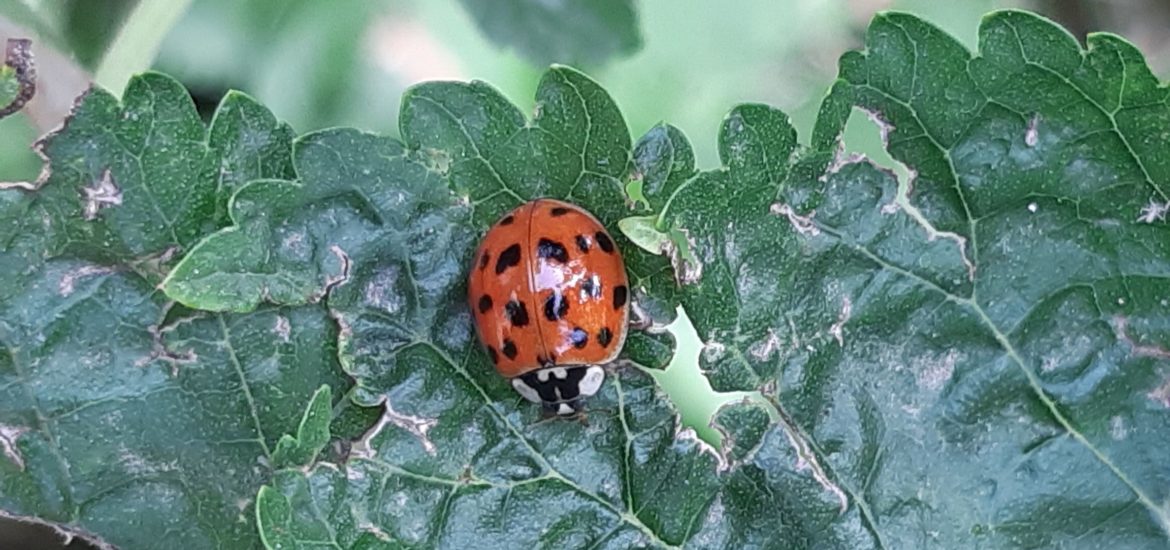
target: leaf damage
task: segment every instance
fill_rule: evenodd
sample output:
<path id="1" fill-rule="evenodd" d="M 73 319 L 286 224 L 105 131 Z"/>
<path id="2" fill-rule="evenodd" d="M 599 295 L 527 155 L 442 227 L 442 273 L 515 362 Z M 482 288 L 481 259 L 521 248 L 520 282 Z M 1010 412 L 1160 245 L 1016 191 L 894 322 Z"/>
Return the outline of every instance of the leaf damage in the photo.
<path id="1" fill-rule="evenodd" d="M 109 168 L 102 170 L 100 178 L 90 187 L 81 188 L 84 196 L 83 215 L 87 221 L 95 221 L 101 209 L 122 204 L 122 192 L 116 184 Z"/>
<path id="2" fill-rule="evenodd" d="M 17 441 L 21 436 L 29 431 L 28 427 L 11 426 L 0 424 L 0 453 L 17 466 L 19 470 L 25 470 L 25 464 L 24 459 L 17 446 Z"/>
<path id="3" fill-rule="evenodd" d="M 783 203 L 776 203 L 770 206 L 770 212 L 775 215 L 786 217 L 794 229 L 800 234 L 806 236 L 819 236 L 821 232 L 813 220 L 816 213 L 815 209 L 809 211 L 809 213 L 803 216 L 798 214 L 789 204 Z"/>
<path id="4" fill-rule="evenodd" d="M 842 303 L 839 315 L 836 321 L 829 327 L 829 332 L 841 347 L 844 347 L 844 325 L 849 321 L 852 311 L 852 301 L 848 295 L 842 296 Z"/>
<path id="5" fill-rule="evenodd" d="M 374 458 L 378 453 L 371 442 L 388 426 L 394 426 L 407 432 L 416 437 L 424 449 L 429 455 L 435 456 L 438 449 L 427 433 L 438 424 L 438 420 L 398 412 L 393 408 L 388 396 L 382 396 L 382 403 L 384 410 L 382 415 L 374 426 L 367 431 L 351 448 L 351 456 L 361 458 Z"/>
<path id="6" fill-rule="evenodd" d="M 88 264 L 62 274 L 58 284 L 58 293 L 63 297 L 69 297 L 75 290 L 75 285 L 79 280 L 95 276 L 112 274 L 120 271 L 117 267 Z"/>
<path id="7" fill-rule="evenodd" d="M 1170 200 L 1164 202 L 1160 202 L 1151 198 L 1149 203 L 1141 209 L 1140 214 L 1136 221 L 1143 223 L 1151 224 L 1157 221 L 1165 221 L 1167 215 L 1170 210 Z"/>
<path id="8" fill-rule="evenodd" d="M 839 503 L 839 514 L 845 514 L 849 507 L 849 499 L 845 491 L 835 482 L 831 478 L 822 465 L 807 438 L 784 411 L 778 402 L 772 401 L 779 415 L 778 424 L 792 447 L 796 452 L 798 459 L 793 468 L 797 471 L 808 471 L 815 481 L 821 486 L 823 490 L 833 495 Z M 775 400 L 774 396 L 768 399 Z"/>

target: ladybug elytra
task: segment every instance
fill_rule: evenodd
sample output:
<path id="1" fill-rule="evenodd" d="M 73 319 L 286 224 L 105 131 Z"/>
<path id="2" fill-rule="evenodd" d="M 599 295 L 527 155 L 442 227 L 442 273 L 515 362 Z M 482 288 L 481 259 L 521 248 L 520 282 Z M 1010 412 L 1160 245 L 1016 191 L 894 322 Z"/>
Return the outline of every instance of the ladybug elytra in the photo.
<path id="1" fill-rule="evenodd" d="M 581 400 L 598 392 L 606 376 L 602 366 L 616 359 L 626 338 L 630 304 L 628 281 L 622 257 L 603 225 L 588 212 L 570 203 L 549 199 L 539 199 L 523 204 L 500 219 L 485 235 L 474 257 L 469 278 L 469 299 L 479 336 L 499 374 L 509 379 L 517 392 L 530 401 L 542 404 L 546 415 L 572 416 L 581 411 Z"/>

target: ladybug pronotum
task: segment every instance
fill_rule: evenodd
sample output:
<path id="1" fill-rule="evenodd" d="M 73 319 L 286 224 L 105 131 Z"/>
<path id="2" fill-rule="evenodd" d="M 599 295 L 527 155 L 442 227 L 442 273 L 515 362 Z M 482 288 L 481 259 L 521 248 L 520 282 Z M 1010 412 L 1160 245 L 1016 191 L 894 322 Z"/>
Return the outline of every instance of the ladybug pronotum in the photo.
<path id="1" fill-rule="evenodd" d="M 630 304 L 629 287 L 622 256 L 602 224 L 587 211 L 568 203 L 550 199 L 538 199 L 519 206 L 491 226 L 475 254 L 469 277 L 469 301 L 479 336 L 498 373 L 509 379 L 517 392 L 530 401 L 542 404 L 546 415 L 574 416 L 581 411 L 581 400 L 598 392 L 606 376 L 602 366 L 616 359 L 626 338 Z"/>

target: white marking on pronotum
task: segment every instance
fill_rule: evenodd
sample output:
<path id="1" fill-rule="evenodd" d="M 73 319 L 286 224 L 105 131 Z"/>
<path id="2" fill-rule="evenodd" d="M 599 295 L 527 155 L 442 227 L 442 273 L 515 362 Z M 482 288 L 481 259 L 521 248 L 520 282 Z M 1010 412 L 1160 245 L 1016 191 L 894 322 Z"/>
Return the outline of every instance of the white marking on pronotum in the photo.
<path id="1" fill-rule="evenodd" d="M 794 228 L 799 234 L 810 236 L 815 236 L 820 234 L 819 230 L 812 221 L 815 214 L 815 210 L 810 211 L 805 217 L 798 214 L 787 203 L 775 203 L 770 208 L 771 214 L 786 216 Z"/>
<path id="2" fill-rule="evenodd" d="M 1038 142 L 1038 134 L 1037 130 L 1040 119 L 1040 114 L 1034 114 L 1029 121 L 1025 133 L 1025 144 L 1029 147 L 1034 147 Z"/>
<path id="3" fill-rule="evenodd" d="M 830 479 L 818 461 L 810 446 L 796 431 L 786 418 L 781 417 L 779 423 L 789 442 L 796 451 L 798 458 L 795 467 L 797 471 L 808 469 L 816 481 L 827 491 L 836 496 L 840 504 L 839 513 L 844 514 L 848 508 L 848 497 L 840 487 Z"/>
<path id="4" fill-rule="evenodd" d="M 1143 207 L 1137 221 L 1149 224 L 1158 221 L 1164 221 L 1169 211 L 1170 213 L 1170 200 L 1164 203 L 1160 203 L 1152 199 L 1149 203 Z"/>
<path id="5" fill-rule="evenodd" d="M 537 391 L 520 378 L 512 378 L 511 383 L 514 389 L 523 397 L 527 400 L 533 403 L 541 403 L 541 399 Z"/>
<path id="6" fill-rule="evenodd" d="M 593 396 L 598 392 L 604 382 L 605 374 L 604 369 L 595 365 L 587 368 L 586 373 L 578 385 L 579 394 L 584 397 Z"/>
<path id="7" fill-rule="evenodd" d="M 18 438 L 29 430 L 28 428 L 12 426 L 0 425 L 0 454 L 2 454 L 15 464 L 23 472 L 25 465 L 23 458 L 16 445 Z"/>
<path id="8" fill-rule="evenodd" d="M 373 458 L 377 453 L 371 445 L 372 440 L 388 425 L 393 425 L 404 430 L 418 438 L 426 452 L 431 455 L 436 455 L 437 448 L 429 438 L 428 432 L 438 423 L 437 419 L 431 419 L 400 413 L 394 410 L 388 398 L 383 398 L 384 411 L 379 421 L 356 442 L 352 448 L 351 455 L 363 458 Z"/>
<path id="9" fill-rule="evenodd" d="M 102 173 L 100 178 L 90 187 L 82 188 L 85 200 L 83 215 L 86 220 L 95 220 L 101 208 L 123 204 L 121 190 L 117 187 L 108 167 Z"/>
<path id="10" fill-rule="evenodd" d="M 80 279 L 92 276 L 109 274 L 115 272 L 114 268 L 102 266 L 91 265 L 87 265 L 71 271 L 64 274 L 59 282 L 58 287 L 59 294 L 63 297 L 67 297 L 73 293 L 75 289 L 75 283 Z"/>
<path id="11" fill-rule="evenodd" d="M 850 319 L 852 306 L 850 296 L 843 296 L 841 309 L 837 321 L 830 326 L 829 333 L 835 338 L 839 345 L 843 347 L 844 343 L 843 334 L 843 330 L 845 323 Z"/>

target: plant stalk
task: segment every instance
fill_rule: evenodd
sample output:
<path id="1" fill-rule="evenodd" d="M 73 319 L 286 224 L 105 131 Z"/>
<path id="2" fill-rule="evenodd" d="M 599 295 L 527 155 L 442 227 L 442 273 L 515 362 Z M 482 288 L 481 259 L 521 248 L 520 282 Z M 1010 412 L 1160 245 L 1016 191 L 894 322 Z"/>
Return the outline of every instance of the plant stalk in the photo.
<path id="1" fill-rule="evenodd" d="M 116 95 L 120 96 L 129 79 L 134 75 L 150 68 L 166 35 L 188 8 L 192 0 L 140 0 L 127 17 L 117 35 L 111 43 L 95 72 L 94 81 L 98 84 Z"/>

